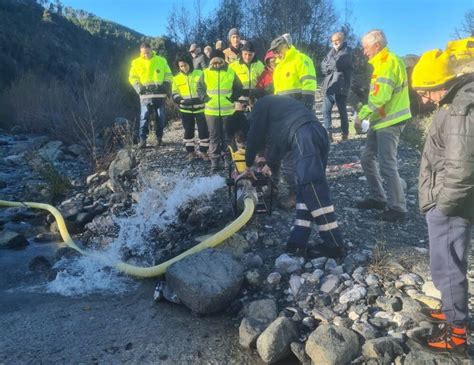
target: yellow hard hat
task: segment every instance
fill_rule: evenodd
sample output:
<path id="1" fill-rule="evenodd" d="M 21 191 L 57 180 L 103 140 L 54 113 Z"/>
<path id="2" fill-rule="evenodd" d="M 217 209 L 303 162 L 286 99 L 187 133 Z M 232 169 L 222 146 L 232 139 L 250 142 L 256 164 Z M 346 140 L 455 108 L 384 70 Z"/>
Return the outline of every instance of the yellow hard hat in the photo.
<path id="1" fill-rule="evenodd" d="M 443 52 L 438 49 L 425 52 L 420 58 L 413 70 L 412 77 L 412 87 L 415 89 L 427 90 L 432 89 L 438 89 L 449 81 L 456 77 L 456 74 L 452 68 L 450 62 L 450 56 L 449 52 Z"/>
<path id="2" fill-rule="evenodd" d="M 456 60 L 459 61 L 467 60 L 468 62 L 474 58 L 474 37 L 467 37 L 469 38 L 460 39 L 448 42 L 446 47 L 446 51 L 449 52 L 451 57 Z"/>

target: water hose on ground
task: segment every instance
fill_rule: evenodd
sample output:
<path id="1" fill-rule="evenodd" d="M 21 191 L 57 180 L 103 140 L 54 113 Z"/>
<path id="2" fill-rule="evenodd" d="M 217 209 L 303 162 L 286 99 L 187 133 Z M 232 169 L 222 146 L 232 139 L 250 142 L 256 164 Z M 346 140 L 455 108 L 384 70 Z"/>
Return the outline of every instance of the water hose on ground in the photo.
<path id="1" fill-rule="evenodd" d="M 158 265 L 150 267 L 141 267 L 119 261 L 114 264 L 115 268 L 129 275 L 144 278 L 153 277 L 163 275 L 169 266 L 187 256 L 201 251 L 207 248 L 215 247 L 216 246 L 234 234 L 249 221 L 253 214 L 255 207 L 255 199 L 249 194 L 244 200 L 244 211 L 234 221 L 212 236 L 193 247 L 171 259 Z M 57 223 L 61 237 L 66 245 L 84 255 L 90 255 L 87 251 L 83 250 L 74 242 L 69 233 L 64 219 L 59 210 L 49 204 L 30 202 L 17 202 L 0 200 L 0 206 L 7 207 L 26 207 L 45 210 L 53 215 Z"/>

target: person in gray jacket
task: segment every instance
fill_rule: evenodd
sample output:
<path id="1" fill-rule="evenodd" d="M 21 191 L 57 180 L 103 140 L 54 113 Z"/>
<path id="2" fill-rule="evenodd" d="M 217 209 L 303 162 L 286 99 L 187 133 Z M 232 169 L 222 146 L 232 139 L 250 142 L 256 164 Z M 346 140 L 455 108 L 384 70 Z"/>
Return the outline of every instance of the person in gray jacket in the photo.
<path id="1" fill-rule="evenodd" d="M 197 70 L 203 70 L 207 68 L 208 66 L 208 61 L 206 56 L 201 52 L 201 48 L 196 45 L 198 44 L 194 43 L 190 45 L 189 52 L 190 53 L 193 59 L 193 68 Z"/>
<path id="2" fill-rule="evenodd" d="M 322 113 L 323 111 L 324 125 L 332 142 L 332 127 L 331 112 L 334 104 L 336 104 L 340 115 L 341 121 L 342 139 L 347 140 L 349 132 L 348 124 L 347 105 L 347 99 L 351 85 L 353 69 L 353 62 L 352 49 L 345 43 L 345 35 L 341 31 L 333 34 L 331 38 L 332 48 L 324 59 L 321 64 L 322 71 L 325 76 L 322 88 L 324 95 Z"/>
<path id="3" fill-rule="evenodd" d="M 412 72 L 412 86 L 420 96 L 423 103 L 434 103 L 439 106 L 429 130 L 421 160 L 419 179 L 419 202 L 421 211 L 426 214 L 430 249 L 430 268 L 434 285 L 441 292 L 442 310 L 424 309 L 423 314 L 433 322 L 443 322 L 442 330 L 430 336 L 421 336 L 415 340 L 430 352 L 445 353 L 465 353 L 467 348 L 468 297 L 467 264 L 469 254 L 468 250 L 474 216 L 474 73 L 460 76 L 452 68 L 452 55 L 447 51 L 434 50 L 424 53 Z"/>

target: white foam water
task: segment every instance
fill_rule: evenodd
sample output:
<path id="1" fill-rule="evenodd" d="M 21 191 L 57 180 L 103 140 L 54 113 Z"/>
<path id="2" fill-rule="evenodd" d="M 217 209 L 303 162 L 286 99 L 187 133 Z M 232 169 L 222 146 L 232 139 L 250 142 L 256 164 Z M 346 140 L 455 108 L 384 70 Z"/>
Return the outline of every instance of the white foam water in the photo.
<path id="1" fill-rule="evenodd" d="M 142 189 L 138 196 L 138 202 L 132 209 L 133 213 L 127 216 L 114 217 L 114 221 L 119 227 L 118 237 L 103 251 L 93 251 L 91 255 L 68 259 L 61 259 L 54 267 L 59 270 L 57 277 L 47 285 L 48 292 L 55 293 L 65 296 L 78 296 L 99 293 L 105 294 L 109 293 L 118 294 L 134 288 L 136 281 L 120 273 L 112 267 L 114 263 L 121 260 L 121 253 L 125 249 L 129 249 L 137 256 L 142 256 L 145 261 L 150 259 L 147 255 L 152 251 L 147 239 L 152 229 L 158 228 L 163 229 L 176 220 L 179 208 L 194 199 L 208 198 L 219 188 L 224 186 L 225 180 L 220 176 L 202 177 L 191 179 L 182 174 L 177 176 L 142 176 Z"/>

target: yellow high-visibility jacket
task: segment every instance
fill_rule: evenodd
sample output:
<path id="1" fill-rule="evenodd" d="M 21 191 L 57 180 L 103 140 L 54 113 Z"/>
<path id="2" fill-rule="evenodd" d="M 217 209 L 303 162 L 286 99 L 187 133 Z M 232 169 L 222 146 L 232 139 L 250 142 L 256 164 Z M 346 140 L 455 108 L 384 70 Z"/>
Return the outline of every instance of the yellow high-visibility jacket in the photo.
<path id="1" fill-rule="evenodd" d="M 368 61 L 373 67 L 373 72 L 371 78 L 370 91 L 367 105 L 362 106 L 359 112 L 359 120 L 369 119 L 371 130 L 378 130 L 404 121 L 411 118 L 409 94 L 406 68 L 403 60 L 390 51 L 386 47 Z"/>
<path id="2" fill-rule="evenodd" d="M 166 85 L 162 85 L 167 82 L 170 84 L 172 83 L 172 72 L 165 58 L 158 56 L 153 50 L 151 59 L 146 59 L 141 56 L 133 60 L 131 66 L 129 74 L 129 83 L 136 88 L 140 86 L 151 88 L 156 94 L 162 94 L 161 96 L 166 97 Z"/>
<path id="3" fill-rule="evenodd" d="M 235 72 L 229 67 L 225 67 L 221 69 L 214 69 L 208 68 L 203 71 L 203 75 L 200 80 L 200 83 L 205 91 L 202 93 L 209 97 L 205 104 L 205 114 L 212 116 L 228 116 L 234 114 L 234 104 L 232 98 L 234 83 L 237 78 Z M 202 100 L 204 98 L 200 95 Z"/>
<path id="4" fill-rule="evenodd" d="M 300 52 L 292 45 L 282 60 L 277 61 L 275 69 L 273 73 L 274 93 L 281 95 L 289 95 L 293 94 L 300 95 L 314 95 L 317 87 L 316 73 L 313 62 L 308 56 Z"/>
<path id="5" fill-rule="evenodd" d="M 229 67 L 234 70 L 237 76 L 242 84 L 243 90 L 243 95 L 248 96 L 251 90 L 256 89 L 256 85 L 259 77 L 265 69 L 264 65 L 261 61 L 257 60 L 252 62 L 248 65 L 241 60 L 240 61 L 236 61 L 230 64 Z"/>
<path id="6" fill-rule="evenodd" d="M 187 74 L 180 72 L 173 77 L 172 92 L 173 100 L 177 101 L 182 100 L 186 100 L 186 103 L 178 103 L 179 109 L 182 113 L 188 113 L 195 114 L 204 112 L 204 104 L 198 95 L 197 89 L 197 85 L 200 78 L 203 72 L 200 70 L 194 70 Z"/>

